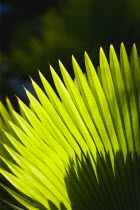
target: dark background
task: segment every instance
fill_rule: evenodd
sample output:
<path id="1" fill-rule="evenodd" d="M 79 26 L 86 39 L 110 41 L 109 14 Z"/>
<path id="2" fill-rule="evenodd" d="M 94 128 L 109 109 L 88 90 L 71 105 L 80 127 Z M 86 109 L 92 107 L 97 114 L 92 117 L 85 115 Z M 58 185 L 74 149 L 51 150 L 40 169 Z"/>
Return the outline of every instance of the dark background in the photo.
<path id="1" fill-rule="evenodd" d="M 1 25 L 2 23 L 1 32 L 1 51 L 4 52 L 8 52 L 6 51 L 10 50 L 10 42 L 12 38 L 12 35 L 15 29 L 17 24 L 21 24 L 24 22 L 22 21 L 27 21 L 33 18 L 38 16 L 47 11 L 52 5 L 55 9 L 56 5 L 56 1 L 54 0 L 49 0 L 40 2 L 31 0 L 26 1 L 26 2 L 22 0 L 3 0 L 5 1 L 0 1 L 1 9 Z"/>
<path id="2" fill-rule="evenodd" d="M 98 59 L 99 47 L 102 46 L 105 52 L 108 54 L 109 45 L 113 44 L 119 56 L 119 48 L 122 41 L 124 43 L 129 54 L 133 43 L 136 43 L 138 50 L 140 45 L 140 0 L 85 0 L 56 0 L 36 1 L 30 0 L 26 1 L 20 0 L 1 0 L 0 3 L 0 100 L 4 101 L 6 96 L 8 96 L 16 107 L 16 100 L 14 94 L 18 95 L 25 103 L 29 103 L 23 89 L 22 84 L 34 94 L 34 92 L 30 84 L 29 75 L 40 85 L 37 68 L 41 71 L 49 81 L 53 85 L 49 69 L 49 62 L 59 74 L 58 62 L 58 58 L 61 59 L 69 72 L 73 77 L 71 61 L 71 56 L 73 53 L 83 69 L 84 69 L 84 63 L 83 54 L 85 50 L 88 52 L 96 67 L 99 63 Z"/>

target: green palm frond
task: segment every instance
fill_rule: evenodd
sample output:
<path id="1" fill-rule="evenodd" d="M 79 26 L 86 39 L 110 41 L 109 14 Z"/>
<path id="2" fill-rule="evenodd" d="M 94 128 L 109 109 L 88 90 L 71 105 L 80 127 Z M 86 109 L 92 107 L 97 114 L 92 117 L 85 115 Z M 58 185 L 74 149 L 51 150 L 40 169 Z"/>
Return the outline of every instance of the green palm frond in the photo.
<path id="1" fill-rule="evenodd" d="M 131 56 L 131 61 L 129 61 L 124 45 L 122 44 L 120 50 L 120 63 L 117 57 L 113 46 L 110 47 L 109 63 L 102 49 L 100 49 L 100 65 L 97 73 L 86 52 L 85 57 L 86 74 L 83 73 L 74 57 L 72 57 L 72 62 L 75 75 L 75 81 L 71 78 L 68 72 L 59 60 L 59 64 L 63 80 L 62 81 L 52 67 L 50 67 L 52 75 L 57 91 L 56 93 L 42 74 L 39 72 L 40 77 L 45 90 L 44 92 L 33 80 L 32 83 L 38 97 L 38 101 L 30 92 L 26 91 L 31 107 L 27 107 L 22 101 L 18 99 L 21 114 L 19 114 L 13 109 L 9 100 L 7 100 L 8 112 L 1 102 L 0 109 L 2 130 L 0 134 L 1 175 L 7 179 L 14 187 L 8 187 L 1 182 L 1 186 L 7 191 L 20 203 L 27 209 L 76 210 L 140 210 L 140 71 L 139 60 L 135 45 L 133 46 Z M 20 208 L 6 200 L 13 209 L 20 209 Z"/>

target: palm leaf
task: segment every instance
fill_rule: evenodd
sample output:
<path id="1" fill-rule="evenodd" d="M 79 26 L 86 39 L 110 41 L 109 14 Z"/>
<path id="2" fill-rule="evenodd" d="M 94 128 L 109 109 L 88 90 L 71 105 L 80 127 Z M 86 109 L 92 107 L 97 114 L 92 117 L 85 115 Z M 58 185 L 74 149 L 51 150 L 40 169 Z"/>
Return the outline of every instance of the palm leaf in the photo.
<path id="1" fill-rule="evenodd" d="M 0 105 L 1 123 L 1 127 L 5 132 L 1 131 L 1 149 L 6 152 L 1 152 L 1 160 L 8 168 L 1 167 L 1 174 L 12 184 L 14 189 L 8 188 L 2 184 L 0 185 L 7 191 L 20 203 L 27 209 L 31 209 L 86 210 L 97 210 L 102 209 L 109 210 L 131 210 L 140 208 L 140 109 L 140 72 L 139 61 L 135 44 L 132 49 L 131 61 L 129 62 L 125 47 L 121 43 L 120 54 L 120 63 L 113 47 L 110 45 L 109 63 L 101 47 L 100 52 L 100 63 L 97 73 L 87 53 L 85 53 L 85 58 L 86 74 L 83 73 L 75 58 L 72 56 L 72 62 L 75 75 L 75 81 L 71 78 L 68 72 L 59 60 L 59 64 L 63 80 L 61 80 L 54 69 L 50 67 L 53 79 L 56 87 L 57 94 L 52 88 L 43 75 L 39 73 L 45 92 L 32 80 L 32 83 L 38 97 L 38 101 L 30 92 L 26 91 L 31 107 L 27 107 L 23 102 L 18 99 L 21 114 L 15 112 L 9 100 L 7 100 L 8 110 L 2 104 Z M 18 206 L 6 201 L 13 208 L 18 209 Z"/>

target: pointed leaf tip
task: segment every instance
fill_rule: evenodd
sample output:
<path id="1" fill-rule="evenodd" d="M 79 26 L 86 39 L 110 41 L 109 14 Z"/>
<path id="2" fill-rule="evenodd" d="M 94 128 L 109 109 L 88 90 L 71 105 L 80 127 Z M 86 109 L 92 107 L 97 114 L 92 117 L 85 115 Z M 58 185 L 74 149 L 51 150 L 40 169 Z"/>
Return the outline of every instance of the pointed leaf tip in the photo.
<path id="1" fill-rule="evenodd" d="M 19 103 L 20 99 L 17 95 L 14 94 L 18 101 Z"/>
<path id="2" fill-rule="evenodd" d="M 44 76 L 43 75 L 39 69 L 38 71 L 40 78 Z"/>
<path id="3" fill-rule="evenodd" d="M 27 90 L 23 84 L 22 83 L 22 87 L 23 87 L 25 91 Z"/>
<path id="4" fill-rule="evenodd" d="M 58 59 L 59 66 L 63 66 L 63 65 L 60 59 Z"/>
<path id="5" fill-rule="evenodd" d="M 84 51 L 84 55 L 88 55 L 86 51 Z"/>
<path id="6" fill-rule="evenodd" d="M 6 101 L 9 102 L 10 101 L 7 95 L 6 97 Z"/>
<path id="7" fill-rule="evenodd" d="M 23 85 L 22 85 L 27 95 L 28 91 L 29 92 L 25 86 Z"/>
<path id="8" fill-rule="evenodd" d="M 110 49 L 112 49 L 113 48 L 114 50 L 113 44 L 110 44 Z"/>
<path id="9" fill-rule="evenodd" d="M 50 65 L 49 64 L 50 70 L 53 70 L 53 67 Z"/>
<path id="10" fill-rule="evenodd" d="M 72 54 L 72 61 L 73 65 L 74 63 L 79 65 L 76 60 L 74 56 Z"/>
<path id="11" fill-rule="evenodd" d="M 32 83 L 32 79 L 33 80 L 31 76 L 29 74 L 29 77 Z"/>
<path id="12" fill-rule="evenodd" d="M 72 61 L 75 61 L 76 60 L 73 54 L 72 56 Z"/>
<path id="13" fill-rule="evenodd" d="M 121 47 L 124 47 L 124 43 L 122 41 L 121 43 Z"/>
<path id="14" fill-rule="evenodd" d="M 51 73 L 52 75 L 54 71 L 54 70 L 52 66 L 50 65 L 49 65 Z"/>
<path id="15" fill-rule="evenodd" d="M 88 54 L 85 50 L 84 55 L 85 59 L 86 57 L 89 58 Z"/>
<path id="16" fill-rule="evenodd" d="M 106 57 L 104 51 L 102 47 L 100 47 L 100 54 L 99 52 L 100 56 L 101 58 L 101 56 Z"/>
<path id="17" fill-rule="evenodd" d="M 56 73 L 52 66 L 50 64 L 50 70 L 52 75 L 55 75 Z"/>
<path id="18" fill-rule="evenodd" d="M 32 84 L 35 84 L 35 82 L 31 77 L 31 80 Z"/>
<path id="19" fill-rule="evenodd" d="M 42 75 L 41 71 L 38 69 L 39 76 L 40 75 Z"/>
<path id="20" fill-rule="evenodd" d="M 136 44 L 134 42 L 132 47 L 135 48 L 136 48 Z"/>
<path id="21" fill-rule="evenodd" d="M 99 52 L 100 55 L 104 54 L 103 48 L 101 46 Z"/>

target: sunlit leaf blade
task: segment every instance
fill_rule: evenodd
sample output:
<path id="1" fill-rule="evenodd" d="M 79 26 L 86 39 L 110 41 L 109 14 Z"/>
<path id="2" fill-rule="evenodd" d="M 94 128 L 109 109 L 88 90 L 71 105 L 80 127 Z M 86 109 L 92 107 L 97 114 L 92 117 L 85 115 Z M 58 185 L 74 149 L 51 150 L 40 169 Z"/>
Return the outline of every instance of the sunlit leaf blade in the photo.
<path id="1" fill-rule="evenodd" d="M 93 134 L 98 141 L 98 146 L 94 143 L 93 139 L 88 141 L 87 144 L 88 145 L 90 150 L 96 158 L 95 153 L 96 149 L 100 152 L 100 151 L 104 152 L 104 149 L 102 143 L 98 134 L 95 128 L 91 116 L 90 118 L 89 107 L 86 106 L 86 102 L 85 100 L 83 101 L 76 87 L 74 82 L 72 80 L 68 74 L 66 70 L 62 64 L 63 63 L 60 63 L 60 67 L 62 74 L 63 77 L 68 90 L 74 103 L 82 118 L 85 123 L 85 127 L 86 125 L 89 130 L 89 133 L 91 133 L 91 138 L 93 138 Z M 85 85 L 85 87 L 86 91 L 88 96 L 86 97 L 90 97 L 90 103 L 93 108 L 94 108 L 94 103 L 93 105 L 91 98 L 92 100 L 92 96 L 89 92 L 89 96 L 87 90 Z M 93 147 L 97 148 L 94 150 L 92 151 L 91 147 L 95 148 Z M 96 115 L 96 110 L 94 114 Z M 83 77 L 85 80 L 84 74 Z M 77 77 L 76 78 L 77 80 Z M 84 97 L 83 98 L 84 100 Z"/>
<path id="2" fill-rule="evenodd" d="M 74 122 L 72 118 L 67 111 L 59 99 L 56 95 L 54 91 L 52 89 L 49 84 L 41 74 L 40 72 L 40 76 L 45 89 L 48 95 L 50 100 L 51 100 L 53 106 L 57 112 L 59 116 L 59 120 L 61 119 L 67 128 L 67 134 L 69 131 L 69 136 L 71 135 L 70 139 L 69 137 L 70 145 L 73 141 L 74 145 L 73 146 L 75 151 L 75 145 L 77 149 L 77 146 L 75 140 L 78 140 L 78 143 L 83 152 L 87 151 L 88 147 L 81 134 L 77 127 L 77 126 Z M 48 114 L 52 113 L 49 111 L 52 111 L 48 109 L 48 107 L 47 103 L 44 102 L 46 101 L 42 99 L 46 96 L 43 96 L 42 98 L 38 95 L 38 96 L 42 104 L 46 110 Z M 55 123 L 58 122 L 58 116 L 55 120 Z M 36 91 L 38 92 L 35 85 L 34 86 Z M 49 117 L 53 117 L 52 115 Z M 57 116 L 56 113 L 55 116 Z M 72 138 L 73 136 L 73 140 Z"/>
<path id="3" fill-rule="evenodd" d="M 109 63 L 101 47 L 100 52 L 100 63 L 97 73 L 87 53 L 85 53 L 85 59 L 86 75 L 81 69 L 73 55 L 72 58 L 72 63 L 75 76 L 74 81 L 71 77 L 63 64 L 59 60 L 59 65 L 63 80 L 63 82 L 55 71 L 50 65 L 51 72 L 57 92 L 56 94 L 43 75 L 39 71 L 39 74 L 46 93 L 31 79 L 34 88 L 38 98 L 37 100 L 29 91 L 25 90 L 30 102 L 29 108 L 22 101 L 18 99 L 20 114 L 14 111 L 12 105 L 7 98 L 7 102 L 8 112 L 2 103 L 0 104 L 1 127 L 4 132 L 0 130 L 1 138 L 1 148 L 6 152 L 1 152 L 1 160 L 8 168 L 8 170 L 0 165 L 1 174 L 15 187 L 13 191 L 2 184 L 3 188 L 9 192 L 12 196 L 28 209 L 73 210 L 135 210 L 140 210 L 140 102 L 140 70 L 138 54 L 135 45 L 133 45 L 130 63 L 123 43 L 120 49 L 120 63 L 112 45 L 110 46 L 109 59 Z M 7 201 L 13 208 L 18 209 L 17 206 Z"/>
<path id="4" fill-rule="evenodd" d="M 86 143 L 91 150 L 94 151 L 94 155 L 96 155 L 96 149 L 92 139 L 84 121 L 82 118 L 82 116 L 78 109 L 79 107 L 83 113 L 83 111 L 86 111 L 86 115 L 87 113 L 85 106 L 80 96 L 77 92 L 75 88 L 73 91 L 74 94 L 74 90 L 76 91 L 77 101 L 73 101 L 73 98 L 71 96 L 71 92 L 68 91 L 64 86 L 62 82 L 57 75 L 53 69 L 51 67 L 51 70 L 54 81 L 55 84 L 62 101 L 63 102 L 66 109 L 73 120 L 84 139 Z M 78 99 L 81 103 L 81 108 L 79 104 L 78 103 L 77 105 Z M 74 82 L 73 85 L 75 85 Z M 74 89 L 74 86 L 73 87 Z"/>
<path id="5" fill-rule="evenodd" d="M 98 128 L 102 136 L 103 142 L 105 146 L 107 151 L 110 150 L 112 154 L 113 150 L 114 152 L 118 150 L 118 145 L 117 141 L 116 140 L 116 136 L 114 129 L 110 112 L 108 103 L 105 96 L 105 93 L 101 85 L 97 75 L 93 66 L 87 54 L 85 52 L 85 61 L 88 78 L 88 80 L 90 80 L 89 84 L 94 97 L 98 107 L 100 115 L 98 118 L 101 117 L 103 125 L 104 132 L 103 134 L 102 130 L 100 131 L 100 124 L 97 123 Z M 113 146 L 113 142 L 114 140 L 116 143 L 115 142 Z M 108 149 L 107 147 L 108 144 Z M 100 70 L 101 72 L 101 69 Z M 102 75 L 102 72 L 101 73 Z M 95 122 L 96 124 L 96 121 Z"/>

